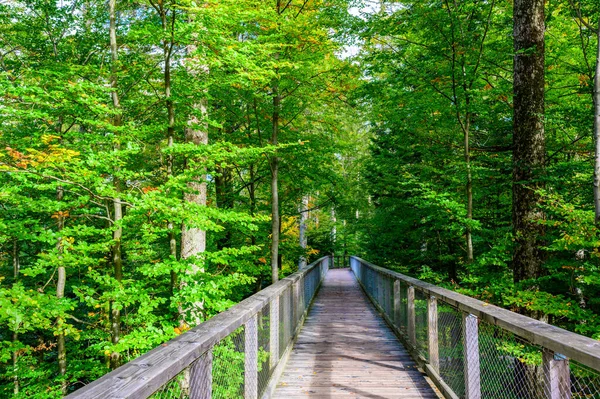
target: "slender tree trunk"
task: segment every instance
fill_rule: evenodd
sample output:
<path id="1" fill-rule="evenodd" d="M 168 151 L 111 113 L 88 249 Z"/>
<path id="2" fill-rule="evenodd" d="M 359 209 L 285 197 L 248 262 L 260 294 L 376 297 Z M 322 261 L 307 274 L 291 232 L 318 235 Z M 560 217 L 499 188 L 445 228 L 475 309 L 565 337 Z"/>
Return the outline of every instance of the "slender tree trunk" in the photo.
<path id="1" fill-rule="evenodd" d="M 182 233 L 181 248 L 181 258 L 186 259 L 204 252 L 206 247 L 206 231 L 193 227 L 186 226 L 184 222 Z M 188 185 L 189 192 L 184 195 L 184 201 L 190 203 L 206 206 L 207 198 L 207 192 L 206 175 L 203 173 L 195 177 Z M 190 118 L 188 129 L 186 127 L 186 140 L 197 145 L 204 145 L 208 144 L 207 126 L 202 129 L 195 128 L 199 122 L 196 117 Z M 202 114 L 206 112 L 206 105 L 200 105 Z M 195 274 L 200 269 L 195 269 L 190 271 Z"/>
<path id="2" fill-rule="evenodd" d="M 336 212 L 334 207 L 332 207 L 331 210 L 331 220 L 332 224 L 331 231 L 331 237 L 333 249 L 333 253 L 335 254 L 336 245 L 337 237 L 337 227 L 336 225 L 337 221 Z"/>
<path id="3" fill-rule="evenodd" d="M 59 370 L 59 375 L 64 378 L 66 374 L 67 365 L 66 358 L 65 334 L 63 329 L 64 323 L 64 318 L 58 315 L 57 322 L 57 328 L 58 332 L 57 339 L 58 366 Z M 64 298 L 66 282 L 66 270 L 63 264 L 58 264 L 58 274 L 56 296 L 59 301 Z M 59 255 L 59 262 L 61 262 L 64 248 L 62 233 L 64 226 L 64 215 L 59 212 L 58 217 L 57 230 L 58 234 L 57 251 Z M 57 187 L 57 199 L 60 203 L 64 196 L 64 191 L 63 187 Z M 67 383 L 64 379 L 61 383 L 61 391 L 64 396 L 67 392 Z"/>
<path id="4" fill-rule="evenodd" d="M 13 259 L 13 275 L 15 283 L 19 278 L 20 270 L 19 246 L 18 239 L 14 238 L 13 241 L 12 257 Z"/>
<path id="5" fill-rule="evenodd" d="M 181 258 L 186 259 L 197 256 L 206 251 L 206 231 L 196 227 L 187 226 L 184 222 L 182 227 L 181 244 Z M 206 206 L 207 200 L 207 190 L 206 177 L 205 173 L 201 173 L 188 183 L 188 192 L 184 194 L 184 201 L 188 203 L 193 203 L 202 206 Z M 208 126 L 203 126 L 203 130 L 197 128 L 200 122 L 197 117 L 192 116 L 189 121 L 186 130 L 186 140 L 197 145 L 208 145 Z M 204 305 L 203 303 L 195 303 L 191 312 L 193 318 L 188 322 L 185 318 L 185 314 L 180 314 L 181 325 L 185 325 L 191 323 L 195 325 L 199 324 L 203 316 L 202 314 Z M 186 272 L 193 275 L 203 270 L 203 267 L 196 263 Z M 202 114 L 206 114 L 206 103 L 196 105 Z"/>
<path id="6" fill-rule="evenodd" d="M 594 87 L 593 97 L 594 99 L 594 127 L 593 136 L 595 144 L 595 155 L 594 178 L 594 190 L 595 212 L 595 224 L 600 227 L 600 19 L 599 17 L 597 34 L 598 38 L 596 62 L 595 68 Z"/>
<path id="7" fill-rule="evenodd" d="M 164 37 L 163 42 L 163 50 L 164 70 L 163 74 L 165 101 L 165 105 L 167 113 L 167 147 L 173 147 L 174 143 L 175 121 L 175 115 L 174 104 L 171 93 L 171 57 L 174 44 L 174 31 L 175 15 L 173 11 L 171 22 L 168 19 L 168 14 L 161 1 L 156 7 L 161 21 Z M 177 244 L 174 224 L 171 220 L 167 220 L 167 225 L 170 255 L 173 259 L 177 259 Z M 174 171 L 174 156 L 170 152 L 167 157 L 167 178 L 172 179 Z M 178 286 L 176 271 L 171 270 L 171 287 L 172 293 Z M 167 39 L 168 32 L 170 38 Z"/>
<path id="8" fill-rule="evenodd" d="M 114 275 L 116 282 L 120 285 L 123 277 L 121 245 L 122 229 L 118 224 L 113 233 L 114 244 L 112 250 Z M 111 302 L 111 342 L 113 345 L 117 345 L 120 339 L 121 328 L 121 316 L 120 307 L 113 302 Z M 122 218 L 122 206 L 121 201 L 118 197 L 113 200 L 114 210 L 114 223 L 119 223 Z M 120 364 L 120 352 L 112 351 L 110 359 L 110 363 L 111 369 L 116 369 Z"/>
<path id="9" fill-rule="evenodd" d="M 280 228 L 279 198 L 278 187 L 278 176 L 279 160 L 276 152 L 271 158 L 270 164 L 271 170 L 271 174 L 272 218 L 272 230 L 271 253 L 271 260 L 272 282 L 275 283 L 279 280 L 279 250 Z M 276 84 L 273 89 L 273 101 L 272 132 L 271 143 L 274 147 L 278 145 L 278 141 L 280 117 L 281 98 L 278 85 Z"/>
<path id="10" fill-rule="evenodd" d="M 307 261 L 305 252 L 307 247 L 307 239 L 306 235 L 308 215 L 308 207 L 309 199 L 308 194 L 302 197 L 301 207 L 300 205 L 299 210 L 300 214 L 299 229 L 299 243 L 304 252 L 300 257 L 299 262 L 299 271 L 307 266 Z"/>
<path id="11" fill-rule="evenodd" d="M 466 119 L 464 126 L 464 154 L 467 176 L 466 188 L 467 206 L 467 213 L 466 217 L 470 222 L 473 218 L 473 188 L 471 164 L 470 147 L 470 116 L 468 113 Z M 469 263 L 473 262 L 474 258 L 471 227 L 467 225 L 466 232 L 467 262 Z M 467 100 L 467 102 L 467 108 L 469 105 Z"/>
<path id="12" fill-rule="evenodd" d="M 19 247 L 18 240 L 14 238 L 13 243 L 12 255 L 13 261 L 13 270 L 14 282 L 17 282 L 19 280 L 20 268 Z M 12 351 L 12 364 L 14 376 L 13 377 L 13 392 L 16 396 L 19 392 L 19 384 L 18 361 L 19 355 L 18 351 Z M 18 333 L 13 330 L 12 339 L 13 344 L 16 344 L 18 341 Z"/>
<path id="13" fill-rule="evenodd" d="M 109 15 L 110 25 L 109 29 L 111 56 L 111 94 L 113 103 L 113 107 L 117 113 L 113 119 L 113 125 L 117 128 L 122 125 L 121 110 L 120 101 L 118 93 L 117 62 L 118 64 L 118 48 L 116 32 L 116 0 L 109 0 Z M 121 247 L 122 231 L 120 224 L 123 215 L 122 202 L 118 195 L 113 200 L 113 221 L 116 226 L 113 232 L 113 236 L 112 259 L 115 278 L 119 285 L 122 280 L 122 251 Z M 114 346 L 120 341 L 120 328 L 121 320 L 120 307 L 111 302 L 110 306 L 111 310 L 111 342 Z M 118 368 L 120 361 L 120 353 L 113 351 L 110 358 L 110 363 L 111 369 Z M 115 190 L 118 194 L 120 190 L 120 182 L 116 174 L 113 179 Z M 119 136 L 115 133 L 114 148 L 115 153 L 120 150 Z M 117 174 L 119 170 L 117 166 L 116 170 Z"/>
<path id="14" fill-rule="evenodd" d="M 248 185 L 249 207 L 250 215 L 255 217 L 256 209 L 256 185 L 255 178 L 256 180 L 254 164 L 249 164 L 250 181 Z M 262 288 L 263 279 L 261 275 L 258 275 L 256 283 L 255 292 L 259 292 Z M 254 246 L 257 244 L 257 238 L 254 232 L 251 232 L 250 234 L 251 245 Z M 256 264 L 257 268 L 261 266 L 257 261 Z"/>
<path id="15" fill-rule="evenodd" d="M 215 177 L 215 184 L 216 204 L 219 209 L 233 209 L 233 201 L 232 174 L 229 167 L 219 167 L 217 169 L 217 173 Z M 217 249 L 221 250 L 230 246 L 231 236 L 231 229 L 226 227 L 224 234 L 217 242 Z M 252 185 L 252 182 L 248 183 Z"/>
<path id="16" fill-rule="evenodd" d="M 538 278 L 542 272 L 543 253 L 541 249 L 544 230 L 536 221 L 544 217 L 539 207 L 541 197 L 536 191 L 544 186 L 540 179 L 543 175 L 545 162 L 544 99 L 545 70 L 544 59 L 544 35 L 545 31 L 544 12 L 544 0 L 514 0 L 514 85 L 513 182 L 513 229 L 515 244 L 513 258 L 514 282 Z"/>

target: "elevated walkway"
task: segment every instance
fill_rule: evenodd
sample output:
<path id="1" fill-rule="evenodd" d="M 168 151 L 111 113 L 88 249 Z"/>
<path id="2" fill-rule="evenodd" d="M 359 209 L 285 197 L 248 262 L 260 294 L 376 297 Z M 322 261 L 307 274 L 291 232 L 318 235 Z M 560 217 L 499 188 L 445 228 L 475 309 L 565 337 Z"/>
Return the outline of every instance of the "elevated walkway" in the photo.
<path id="1" fill-rule="evenodd" d="M 329 271 L 304 323 L 273 397 L 279 399 L 313 398 L 438 398 L 410 356 L 361 290 L 351 269 L 335 269 Z"/>

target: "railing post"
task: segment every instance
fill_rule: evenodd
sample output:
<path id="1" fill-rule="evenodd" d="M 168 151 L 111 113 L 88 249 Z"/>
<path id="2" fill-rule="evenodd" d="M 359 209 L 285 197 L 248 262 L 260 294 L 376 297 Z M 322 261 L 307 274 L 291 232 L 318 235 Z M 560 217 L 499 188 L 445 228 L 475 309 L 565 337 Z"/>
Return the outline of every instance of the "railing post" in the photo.
<path id="1" fill-rule="evenodd" d="M 549 350 L 543 350 L 542 364 L 544 373 L 544 379 L 546 398 L 549 399 L 571 399 L 571 386 L 570 375 L 569 360 L 564 356 Z"/>
<path id="2" fill-rule="evenodd" d="M 245 371 L 244 388 L 245 392 L 244 399 L 257 399 L 258 393 L 258 340 L 257 315 L 254 315 L 245 323 Z"/>
<path id="3" fill-rule="evenodd" d="M 279 295 L 270 302 L 270 312 L 269 316 L 270 324 L 270 335 L 269 339 L 270 353 L 270 368 L 272 369 L 278 364 L 279 360 Z"/>
<path id="4" fill-rule="evenodd" d="M 399 327 L 400 329 L 401 317 L 400 311 L 401 307 L 401 299 L 400 280 L 395 279 L 393 286 L 393 311 L 394 323 L 398 329 Z"/>
<path id="5" fill-rule="evenodd" d="M 407 293 L 407 310 L 408 322 L 407 331 L 408 335 L 409 343 L 413 348 L 416 348 L 416 330 L 415 325 L 416 321 L 415 316 L 415 291 L 413 286 L 408 286 Z"/>
<path id="6" fill-rule="evenodd" d="M 435 296 L 431 295 L 428 299 L 428 344 L 430 365 L 434 368 L 435 371 L 439 372 L 439 356 L 438 333 L 438 317 L 437 300 Z"/>
<path id="7" fill-rule="evenodd" d="M 464 346 L 464 369 L 465 381 L 466 399 L 481 399 L 481 387 L 480 364 L 479 352 L 478 329 L 478 319 L 475 315 L 463 313 L 463 320 Z"/>
<path id="8" fill-rule="evenodd" d="M 212 349 L 205 353 L 193 363 L 190 369 L 190 399 L 210 399 L 212 396 L 212 364 L 213 360 Z"/>

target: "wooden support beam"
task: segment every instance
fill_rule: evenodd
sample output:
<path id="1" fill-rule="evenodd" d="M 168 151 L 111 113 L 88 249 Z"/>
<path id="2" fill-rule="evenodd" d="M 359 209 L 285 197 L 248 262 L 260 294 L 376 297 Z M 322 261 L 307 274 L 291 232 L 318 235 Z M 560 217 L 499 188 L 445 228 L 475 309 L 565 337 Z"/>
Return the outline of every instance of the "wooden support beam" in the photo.
<path id="1" fill-rule="evenodd" d="M 438 333 L 438 319 L 437 300 L 435 296 L 429 296 L 428 301 L 428 339 L 429 361 L 430 365 L 434 368 L 435 371 L 439 373 L 439 356 Z"/>
<path id="2" fill-rule="evenodd" d="M 258 395 L 258 339 L 257 316 L 256 314 L 246 322 L 244 331 L 245 331 L 245 360 L 244 399 L 257 399 Z"/>
<path id="3" fill-rule="evenodd" d="M 407 308 L 408 324 L 407 328 L 408 338 L 409 344 L 413 347 L 411 348 L 416 348 L 416 329 L 415 306 L 415 291 L 413 286 L 409 286 L 407 290 Z"/>
<path id="4" fill-rule="evenodd" d="M 212 349 L 201 356 L 190 366 L 190 399 L 212 399 L 212 366 L 213 360 Z"/>
<path id="5" fill-rule="evenodd" d="M 270 316 L 269 314 L 270 330 L 269 344 L 270 350 L 270 368 L 273 369 L 276 367 L 279 361 L 279 328 L 280 330 L 279 321 L 279 297 L 275 297 L 270 303 Z"/>
<path id="6" fill-rule="evenodd" d="M 464 364 L 465 385 L 466 399 L 481 399 L 481 384 L 478 330 L 478 318 L 471 314 L 463 313 Z"/>
<path id="7" fill-rule="evenodd" d="M 544 350 L 543 352 L 542 363 L 544 375 L 544 381 L 546 397 L 548 399 L 571 399 L 571 385 L 570 376 L 569 359 L 559 354 L 549 350 Z"/>

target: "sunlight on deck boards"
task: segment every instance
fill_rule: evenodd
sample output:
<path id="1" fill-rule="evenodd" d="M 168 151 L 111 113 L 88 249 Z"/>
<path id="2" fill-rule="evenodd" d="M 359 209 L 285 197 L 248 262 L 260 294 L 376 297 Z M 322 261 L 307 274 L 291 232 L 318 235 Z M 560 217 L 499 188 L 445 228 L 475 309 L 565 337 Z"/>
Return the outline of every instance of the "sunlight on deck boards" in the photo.
<path id="1" fill-rule="evenodd" d="M 299 398 L 351 398 L 390 399 L 435 398 L 439 397 L 417 369 L 416 365 L 383 320 L 377 313 L 360 288 L 350 269 L 334 269 L 329 271 L 310 311 L 275 391 L 274 398 L 288 399 Z"/>

